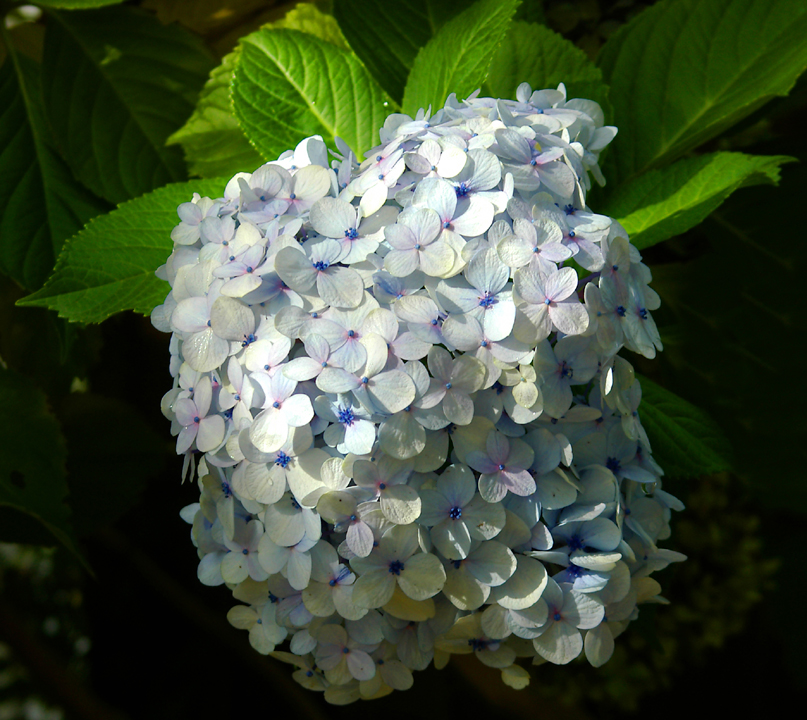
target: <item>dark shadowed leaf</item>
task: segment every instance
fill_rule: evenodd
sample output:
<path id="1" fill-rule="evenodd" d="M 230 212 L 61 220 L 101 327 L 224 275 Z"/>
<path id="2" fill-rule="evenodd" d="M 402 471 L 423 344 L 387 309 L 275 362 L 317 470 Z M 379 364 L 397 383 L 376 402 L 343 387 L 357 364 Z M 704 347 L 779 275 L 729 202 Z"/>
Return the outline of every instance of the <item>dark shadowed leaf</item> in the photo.
<path id="1" fill-rule="evenodd" d="M 612 188 L 649 168 L 663 166 L 709 140 L 776 96 L 787 94 L 807 65 L 807 4 L 798 0 L 664 0 L 644 11 L 610 37 L 597 60 L 611 89 L 610 97 L 615 109 L 614 123 L 620 131 L 604 171 Z"/>
<path id="2" fill-rule="evenodd" d="M 114 7 L 92 12 L 55 14 L 49 19 L 43 62 L 43 93 L 47 114 L 56 139 L 79 179 L 94 192 L 113 203 L 119 203 L 171 182 L 184 180 L 187 176 L 181 149 L 164 145 L 168 136 L 179 128 L 192 112 L 198 94 L 213 64 L 212 57 L 198 38 L 178 25 L 164 26 L 153 16 L 133 8 Z"/>

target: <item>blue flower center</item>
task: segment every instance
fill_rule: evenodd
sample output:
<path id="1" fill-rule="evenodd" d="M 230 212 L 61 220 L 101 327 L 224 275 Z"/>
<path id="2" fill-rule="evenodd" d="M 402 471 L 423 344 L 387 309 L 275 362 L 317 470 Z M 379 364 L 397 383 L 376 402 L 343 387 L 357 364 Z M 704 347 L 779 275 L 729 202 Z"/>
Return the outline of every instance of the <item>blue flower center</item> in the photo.
<path id="1" fill-rule="evenodd" d="M 313 264 L 314 268 L 319 271 L 324 271 L 328 269 L 329 265 L 329 263 L 324 261 L 318 261 Z"/>
<path id="2" fill-rule="evenodd" d="M 479 300 L 479 306 L 485 309 L 490 307 L 496 303 L 496 298 L 487 290 Z"/>
<path id="3" fill-rule="evenodd" d="M 450 519 L 456 520 L 462 517 L 462 508 L 458 506 L 453 506 L 449 511 L 448 515 Z"/>
<path id="4" fill-rule="evenodd" d="M 465 182 L 461 182 L 458 186 L 455 186 L 455 192 L 457 197 L 464 197 L 470 192 L 470 188 Z"/>
<path id="5" fill-rule="evenodd" d="M 352 408 L 348 407 L 346 408 L 340 407 L 338 411 L 338 418 L 339 422 L 345 425 L 350 426 L 354 423 L 354 414 Z"/>
<path id="6" fill-rule="evenodd" d="M 346 229 L 344 234 L 347 239 L 354 240 L 358 238 L 358 233 L 357 229 L 353 228 L 349 228 L 351 229 Z"/>
<path id="7" fill-rule="evenodd" d="M 473 651 L 481 651 L 487 649 L 489 641 L 479 638 L 468 639 L 468 645 L 472 647 Z"/>
<path id="8" fill-rule="evenodd" d="M 280 466 L 285 469 L 291 461 L 291 457 L 281 450 L 277 455 L 276 459 L 275 464 Z"/>
<path id="9" fill-rule="evenodd" d="M 221 484 L 221 488 L 225 498 L 226 499 L 232 496 L 232 491 L 230 485 L 226 482 L 222 482 Z"/>
<path id="10" fill-rule="evenodd" d="M 584 544 L 582 539 L 579 535 L 575 534 L 568 539 L 567 543 L 570 550 L 571 551 L 579 550 L 583 548 Z"/>
<path id="11" fill-rule="evenodd" d="M 252 333 L 244 335 L 244 339 L 241 344 L 243 348 L 248 346 L 257 340 L 256 336 Z"/>
<path id="12" fill-rule="evenodd" d="M 626 313 L 624 306 L 621 305 L 616 307 L 616 313 L 621 317 L 625 317 Z"/>
<path id="13" fill-rule="evenodd" d="M 574 205 L 570 204 L 566 204 L 563 209 L 567 216 L 570 215 L 574 215 L 577 209 L 576 209 Z"/>
<path id="14" fill-rule="evenodd" d="M 606 463 L 606 467 L 614 473 L 616 474 L 621 468 L 619 461 L 615 458 L 611 457 L 608 457 Z"/>
<path id="15" fill-rule="evenodd" d="M 399 560 L 395 560 L 389 563 L 389 572 L 394 575 L 399 576 L 404 569 L 404 563 Z"/>

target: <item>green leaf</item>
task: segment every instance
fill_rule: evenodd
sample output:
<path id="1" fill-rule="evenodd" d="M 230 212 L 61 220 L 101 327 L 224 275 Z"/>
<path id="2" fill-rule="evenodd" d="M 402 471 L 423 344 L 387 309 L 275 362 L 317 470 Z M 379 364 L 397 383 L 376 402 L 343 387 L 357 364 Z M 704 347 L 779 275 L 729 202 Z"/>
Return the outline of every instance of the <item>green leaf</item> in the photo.
<path id="1" fill-rule="evenodd" d="M 613 35 L 603 47 L 598 62 L 611 89 L 610 98 L 615 108 L 615 123 L 620 131 L 605 171 L 610 186 L 616 186 L 649 168 L 661 167 L 711 139 L 776 96 L 787 94 L 807 65 L 807 3 L 796 0 L 664 0 L 642 12 Z"/>
<path id="2" fill-rule="evenodd" d="M 307 33 L 332 44 L 344 50 L 351 50 L 334 16 L 324 13 L 314 3 L 299 3 L 290 10 L 283 18 L 263 27 L 278 29 L 291 29 Z"/>
<path id="3" fill-rule="evenodd" d="M 438 0 L 403 0 L 391 3 L 383 0 L 334 0 L 334 15 L 353 49 L 381 86 L 399 104 L 403 97 L 408 74 L 420 49 L 434 36 L 446 21 L 461 9 L 461 5 L 442 2 Z"/>
<path id="4" fill-rule="evenodd" d="M 491 62 L 488 78 L 483 91 L 493 97 L 515 98 L 516 89 L 521 82 L 528 82 L 534 89 L 555 88 L 561 81 L 567 86 L 567 97 L 590 99 L 600 103 L 604 110 L 609 110 L 608 89 L 603 81 L 601 70 L 590 60 L 586 54 L 572 43 L 545 26 L 521 21 L 514 21 L 507 33 L 507 39 L 499 47 Z"/>
<path id="5" fill-rule="evenodd" d="M 190 173 L 203 177 L 231 176 L 240 171 L 250 171 L 265 162 L 247 139 L 238 123 L 232 104 L 231 86 L 240 46 L 223 58 L 222 64 L 213 70 L 199 97 L 195 110 L 184 126 L 168 138 L 168 144 L 181 144 Z M 296 29 L 311 34 L 346 50 L 347 45 L 333 17 L 322 13 L 311 3 L 301 3 L 288 12 L 286 16 L 267 27 Z"/>
<path id="6" fill-rule="evenodd" d="M 356 56 L 310 35 L 288 29 L 273 30 L 263 29 L 243 39 L 241 56 L 237 64 L 233 86 L 233 100 L 237 117 L 247 136 L 265 159 L 274 159 L 285 151 L 293 148 L 306 136 L 318 134 L 331 145 L 337 134 L 361 157 L 362 153 L 379 142 L 378 131 L 387 115 L 395 109 L 393 103 L 375 82 Z"/>
<path id="7" fill-rule="evenodd" d="M 669 477 L 696 477 L 732 469 L 732 450 L 721 429 L 707 413 L 687 401 L 646 378 L 637 375 L 642 387 L 642 400 L 639 407 L 639 414 L 650 441 L 654 458 Z"/>
<path id="8" fill-rule="evenodd" d="M 81 187 L 75 180 L 70 170 L 52 146 L 40 103 L 39 69 L 30 59 L 12 52 L 0 69 L 0 209 L 0 270 L 31 291 L 41 287 L 50 273 L 65 240 L 79 230 L 90 218 L 107 209 L 106 204 Z"/>
<path id="9" fill-rule="evenodd" d="M 202 177 L 231 176 L 240 171 L 251 171 L 265 162 L 247 139 L 239 125 L 232 106 L 230 88 L 234 70 L 240 48 L 224 57 L 222 64 L 213 70 L 201 93 L 194 112 L 183 127 L 168 138 L 167 144 L 180 144 L 183 149 L 189 172 Z"/>
<path id="10" fill-rule="evenodd" d="M 652 170 L 622 185 L 619 190 L 600 211 L 617 218 L 631 237 L 631 242 L 640 250 L 686 231 L 702 221 L 739 187 L 765 183 L 778 184 L 780 164 L 795 160 L 784 156 L 755 156 L 742 153 L 720 152 L 681 160 L 661 170 Z"/>
<path id="11" fill-rule="evenodd" d="M 3 429 L 3 440 L 0 444 L 0 506 L 7 506 L 34 518 L 44 526 L 54 538 L 78 555 L 70 521 L 70 509 L 65 502 L 68 492 L 65 469 L 66 448 L 59 424 L 48 408 L 46 395 L 33 385 L 30 380 L 14 371 L 0 368 L 0 425 Z M 14 527 L 4 514 L 2 538 L 7 541 L 14 541 Z M 46 545 L 48 538 L 42 537 Z"/>
<path id="12" fill-rule="evenodd" d="M 67 242 L 52 277 L 41 290 L 18 301 L 17 305 L 48 307 L 73 322 L 97 323 L 118 312 L 131 309 L 146 315 L 165 300 L 169 286 L 153 274 L 165 262 L 172 250 L 171 231 L 178 222 L 176 210 L 179 204 L 190 201 L 194 192 L 216 198 L 222 195 L 227 179 L 221 178 L 172 184 L 125 203 L 115 210 L 94 220 Z"/>
<path id="13" fill-rule="evenodd" d="M 178 25 L 164 26 L 155 17 L 134 8 L 122 7 L 86 13 L 52 14 L 47 30 L 43 63 L 43 92 L 46 109 L 54 134 L 68 161 L 80 180 L 97 194 L 114 203 L 119 203 L 171 182 L 184 180 L 187 176 L 181 149 L 165 146 L 166 139 L 191 115 L 198 94 L 213 64 L 212 58 L 199 39 Z"/>
<path id="14" fill-rule="evenodd" d="M 413 116 L 421 108 L 427 108 L 430 104 L 434 111 L 442 107 L 450 93 L 456 93 L 458 98 L 463 99 L 482 86 L 487 78 L 491 58 L 505 37 L 520 0 L 480 0 L 445 24 L 440 30 L 418 53 L 404 91 L 403 111 Z"/>

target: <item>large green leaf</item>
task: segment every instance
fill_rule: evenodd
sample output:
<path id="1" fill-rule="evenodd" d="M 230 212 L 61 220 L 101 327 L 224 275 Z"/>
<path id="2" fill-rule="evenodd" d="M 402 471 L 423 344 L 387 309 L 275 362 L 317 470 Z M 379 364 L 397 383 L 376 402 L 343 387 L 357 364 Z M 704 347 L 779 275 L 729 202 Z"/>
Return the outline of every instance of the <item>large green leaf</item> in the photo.
<path id="1" fill-rule="evenodd" d="M 461 5 L 432 0 L 403 0 L 393 3 L 382 0 L 334 0 L 334 15 L 353 49 L 381 86 L 394 99 L 400 103 L 403 97 L 408 74 L 420 49 L 433 37 L 446 21 L 462 9 Z"/>
<path id="2" fill-rule="evenodd" d="M 42 541 L 46 543 L 54 538 L 76 553 L 70 520 L 70 510 L 65 502 L 68 492 L 65 469 L 66 447 L 58 422 L 47 407 L 47 398 L 29 379 L 11 370 L 0 368 L 0 426 L 4 435 L 0 447 L 0 506 L 10 507 L 35 519 L 47 529 L 52 537 L 43 534 Z M 16 519 L 4 511 L 0 536 L 4 541 L 39 540 L 37 536 L 32 537 L 29 530 L 22 539 L 16 536 Z M 21 528 L 24 532 L 29 529 L 22 522 Z"/>
<path id="3" fill-rule="evenodd" d="M 168 144 L 181 144 L 190 174 L 203 177 L 231 176 L 240 171 L 251 171 L 263 163 L 263 159 L 249 142 L 238 124 L 232 107 L 230 88 L 239 48 L 224 57 L 222 64 L 213 70 L 201 93 L 194 112 L 182 128 L 169 137 Z"/>
<path id="4" fill-rule="evenodd" d="M 403 104 L 403 111 L 413 116 L 418 109 L 430 106 L 435 111 L 443 106 L 448 95 L 454 92 L 461 100 L 482 86 L 487 78 L 491 58 L 505 37 L 514 14 L 519 4 L 519 0 L 480 0 L 445 24 L 435 36 L 418 52 L 405 88 Z"/>
<path id="5" fill-rule="evenodd" d="M 661 167 L 712 138 L 777 95 L 786 95 L 807 65 L 807 3 L 795 0 L 664 0 L 647 9 L 613 35 L 603 48 L 598 62 L 611 89 L 610 97 L 615 109 L 615 122 L 620 131 L 605 171 L 612 188 L 649 168 Z"/>
<path id="6" fill-rule="evenodd" d="M 378 130 L 387 115 L 395 109 L 394 104 L 375 82 L 355 55 L 310 35 L 289 29 L 263 29 L 244 38 L 233 85 L 233 98 L 236 114 L 247 136 L 265 159 L 273 159 L 288 149 L 294 148 L 304 137 L 319 134 L 330 144 L 338 134 L 359 156 L 378 143 Z"/>
<path id="7" fill-rule="evenodd" d="M 742 186 L 766 183 L 778 184 L 780 164 L 795 160 L 784 156 L 757 156 L 740 153 L 721 152 L 681 160 L 661 170 L 650 171 L 624 184 L 601 211 L 618 219 L 631 237 L 631 242 L 640 250 L 682 233 L 700 223 L 732 193 Z"/>
<path id="8" fill-rule="evenodd" d="M 18 305 L 48 307 L 71 321 L 88 323 L 99 322 L 118 312 L 129 309 L 145 314 L 164 301 L 169 289 L 166 283 L 154 275 L 155 270 L 166 261 L 172 249 L 171 230 L 178 223 L 177 206 L 190 200 L 194 192 L 213 197 L 221 197 L 227 180 L 222 178 L 171 184 L 139 198 L 126 202 L 117 209 L 96 219 L 66 243 L 53 275 L 41 290 L 19 301 Z"/>
<path id="9" fill-rule="evenodd" d="M 43 92 L 47 114 L 57 140 L 79 179 L 97 194 L 114 203 L 120 203 L 168 183 L 185 179 L 187 175 L 180 148 L 165 146 L 166 139 L 191 115 L 198 94 L 213 64 L 212 58 L 198 38 L 177 25 L 164 26 L 153 16 L 133 8 L 117 7 L 86 13 L 64 13 L 51 16 L 46 35 L 43 64 Z"/>
<path id="10" fill-rule="evenodd" d="M 722 430 L 708 414 L 689 402 L 644 377 L 639 377 L 642 390 L 642 398 L 639 408 L 639 414 L 650 441 L 654 458 L 670 477 L 695 477 L 732 469 L 732 450 Z"/>
<path id="11" fill-rule="evenodd" d="M 485 93 L 493 97 L 515 98 L 515 91 L 520 83 L 527 82 L 535 89 L 554 88 L 561 82 L 566 84 L 568 98 L 584 98 L 597 101 L 608 111 L 608 89 L 603 80 L 601 71 L 582 50 L 544 25 L 519 21 L 514 21 L 507 33 L 507 39 L 499 47 L 491 62 L 488 78 L 483 89 Z"/>
<path id="12" fill-rule="evenodd" d="M 51 271 L 64 241 L 79 230 L 89 218 L 107 209 L 106 204 L 81 187 L 74 178 L 70 170 L 52 146 L 40 105 L 39 68 L 26 57 L 11 53 L 0 69 L 0 210 L 0 270 L 29 290 L 35 290 L 44 283 Z"/>
<path id="13" fill-rule="evenodd" d="M 232 104 L 231 85 L 240 46 L 223 58 L 222 64 L 213 70 L 199 97 L 195 110 L 184 126 L 168 139 L 168 144 L 181 144 L 190 173 L 204 177 L 216 177 L 252 170 L 264 161 L 247 139 L 236 118 Z M 307 32 L 344 49 L 347 45 L 333 17 L 320 12 L 314 4 L 302 3 L 293 8 L 283 19 L 271 24 L 272 28 L 288 28 Z"/>

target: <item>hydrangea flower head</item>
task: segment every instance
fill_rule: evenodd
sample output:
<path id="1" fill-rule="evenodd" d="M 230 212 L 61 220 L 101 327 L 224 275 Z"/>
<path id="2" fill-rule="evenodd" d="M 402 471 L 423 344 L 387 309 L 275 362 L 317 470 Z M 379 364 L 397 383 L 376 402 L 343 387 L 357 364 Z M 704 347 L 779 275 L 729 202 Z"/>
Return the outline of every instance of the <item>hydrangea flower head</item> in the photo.
<path id="1" fill-rule="evenodd" d="M 173 290 L 152 316 L 156 326 L 171 333 L 173 388 L 162 401 L 181 454 L 194 460 L 202 499 L 189 513 L 203 584 L 226 584 L 241 603 L 227 615 L 257 649 L 297 666 L 295 680 L 337 702 L 409 689 L 413 672 L 455 654 L 474 654 L 516 688 L 529 680 L 517 657 L 566 664 L 582 653 L 597 667 L 608 661 L 617 635 L 637 616 L 640 601 L 664 602 L 646 575 L 684 556 L 658 547 L 669 535 L 669 512 L 684 506 L 661 488 L 661 476 L 641 421 L 641 389 L 622 349 L 652 358 L 662 345 L 651 316 L 660 299 L 648 286 L 650 274 L 620 224 L 585 205 L 591 179 L 603 183 L 596 158 L 615 134 L 594 102 L 567 100 L 564 86 L 537 92 L 523 83 L 515 100 L 452 96 L 436 114 L 390 115 L 375 147 L 359 167 L 343 142 L 331 163 L 322 137 L 307 138 L 279 160 L 233 178 L 218 198 L 196 198 L 179 206 L 173 253 L 165 269 Z"/>

